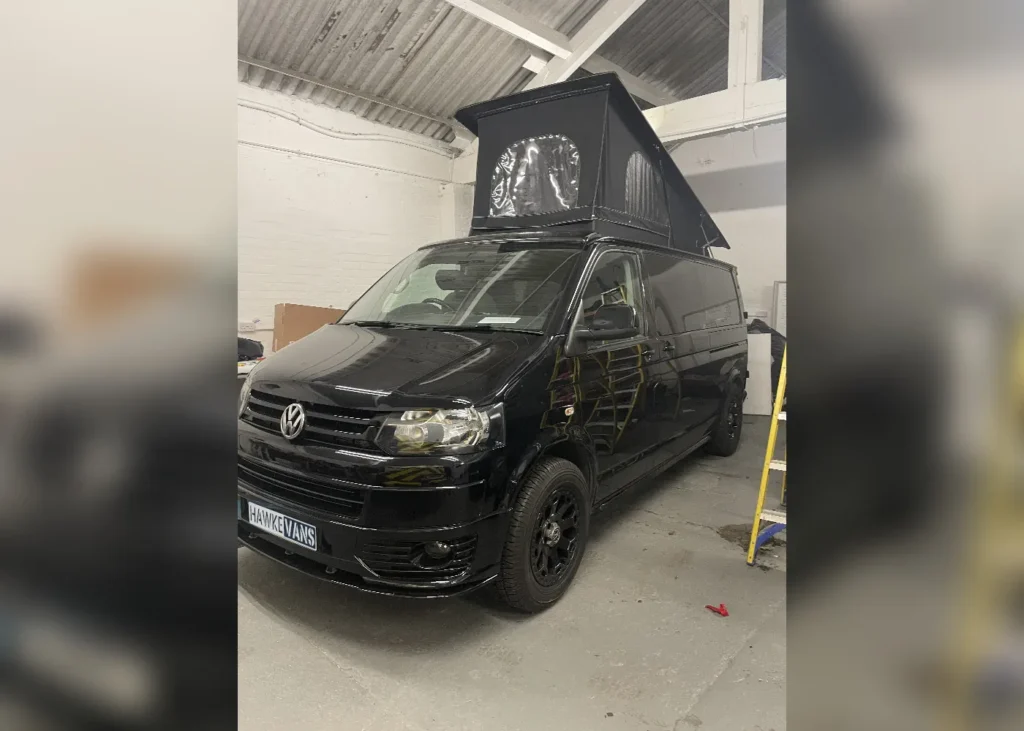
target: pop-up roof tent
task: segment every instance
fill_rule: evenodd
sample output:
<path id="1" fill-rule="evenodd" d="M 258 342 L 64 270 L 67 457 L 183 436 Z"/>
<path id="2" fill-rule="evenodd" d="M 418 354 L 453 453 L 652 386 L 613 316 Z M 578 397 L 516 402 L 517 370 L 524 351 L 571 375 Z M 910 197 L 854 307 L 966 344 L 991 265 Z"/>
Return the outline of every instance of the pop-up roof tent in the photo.
<path id="1" fill-rule="evenodd" d="M 476 186 L 471 232 L 553 226 L 574 233 L 597 233 L 647 242 L 704 255 L 708 246 L 729 246 L 615 73 L 608 73 L 528 91 L 462 108 L 455 117 L 479 138 Z"/>

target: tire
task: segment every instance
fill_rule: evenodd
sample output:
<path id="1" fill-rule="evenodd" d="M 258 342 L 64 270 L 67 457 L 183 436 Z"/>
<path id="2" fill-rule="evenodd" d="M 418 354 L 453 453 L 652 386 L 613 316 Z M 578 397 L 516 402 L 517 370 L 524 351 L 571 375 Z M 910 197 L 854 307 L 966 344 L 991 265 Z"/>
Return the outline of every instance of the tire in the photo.
<path id="1" fill-rule="evenodd" d="M 539 460 L 531 470 L 525 480 L 512 512 L 496 584 L 498 594 L 504 603 L 517 610 L 528 613 L 536 613 L 550 606 L 563 596 L 573 579 L 582 559 L 588 535 L 590 510 L 589 493 L 584 475 L 573 463 L 560 458 L 545 457 Z M 564 518 L 554 521 L 558 526 L 557 531 L 546 518 L 563 511 Z"/>
<path id="2" fill-rule="evenodd" d="M 735 453 L 740 441 L 743 419 L 743 389 L 739 384 L 733 383 L 727 389 L 720 414 L 716 425 L 711 433 L 711 438 L 705 448 L 708 453 L 719 456 L 730 456 Z"/>

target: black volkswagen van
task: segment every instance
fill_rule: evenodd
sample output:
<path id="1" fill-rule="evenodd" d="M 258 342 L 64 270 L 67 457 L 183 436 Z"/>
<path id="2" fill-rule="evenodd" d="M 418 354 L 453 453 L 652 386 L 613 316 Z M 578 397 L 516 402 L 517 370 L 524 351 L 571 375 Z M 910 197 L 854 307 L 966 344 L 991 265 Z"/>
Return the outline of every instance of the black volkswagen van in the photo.
<path id="1" fill-rule="evenodd" d="M 706 255 L 707 246 L 726 244 L 615 76 L 605 74 L 460 110 L 460 120 L 481 137 L 472 235 L 418 249 L 383 276 L 340 319 L 262 361 L 244 382 L 239 407 L 238 501 L 239 541 L 254 550 L 314 576 L 371 591 L 422 597 L 452 596 L 493 583 L 506 602 L 523 611 L 539 611 L 564 595 L 584 556 L 591 513 L 632 485 L 700 449 L 729 456 L 739 444 L 748 344 L 735 269 Z"/>

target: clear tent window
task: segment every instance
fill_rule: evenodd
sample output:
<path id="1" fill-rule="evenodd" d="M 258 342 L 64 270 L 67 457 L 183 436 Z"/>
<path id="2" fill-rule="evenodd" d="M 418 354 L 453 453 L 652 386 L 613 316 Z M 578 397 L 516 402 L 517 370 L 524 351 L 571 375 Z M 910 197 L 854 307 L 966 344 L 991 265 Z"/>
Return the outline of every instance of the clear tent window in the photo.
<path id="1" fill-rule="evenodd" d="M 490 217 L 515 217 L 560 212 L 576 208 L 579 192 L 580 170 L 579 151 L 571 139 L 563 135 L 545 135 L 520 140 L 508 146 L 499 157 L 492 173 L 489 212 Z"/>

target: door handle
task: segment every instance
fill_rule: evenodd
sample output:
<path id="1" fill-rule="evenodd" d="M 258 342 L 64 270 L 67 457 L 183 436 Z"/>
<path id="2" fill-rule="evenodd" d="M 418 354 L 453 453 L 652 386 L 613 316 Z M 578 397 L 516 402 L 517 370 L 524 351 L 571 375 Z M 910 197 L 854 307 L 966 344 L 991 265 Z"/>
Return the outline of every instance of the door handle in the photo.
<path id="1" fill-rule="evenodd" d="M 670 341 L 663 341 L 663 349 L 667 352 L 672 353 L 675 349 L 675 345 Z"/>
<path id="2" fill-rule="evenodd" d="M 642 351 L 642 356 L 645 361 L 651 361 L 655 354 L 655 350 L 651 348 L 647 348 Z"/>

